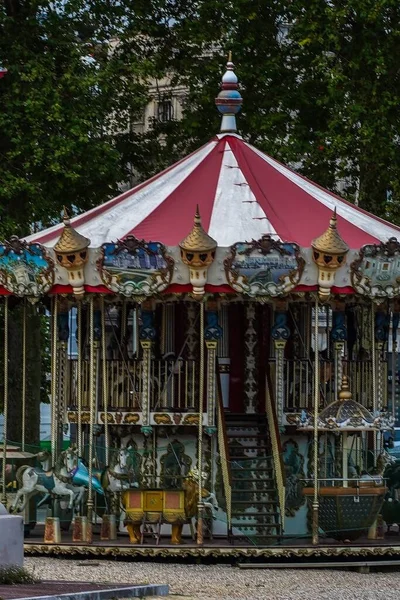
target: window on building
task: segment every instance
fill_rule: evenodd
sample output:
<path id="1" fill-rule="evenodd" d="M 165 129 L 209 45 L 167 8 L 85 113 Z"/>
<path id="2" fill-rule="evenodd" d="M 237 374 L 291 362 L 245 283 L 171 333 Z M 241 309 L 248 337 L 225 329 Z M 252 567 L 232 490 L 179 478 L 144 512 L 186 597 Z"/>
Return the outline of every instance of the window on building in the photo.
<path id="1" fill-rule="evenodd" d="M 172 101 L 170 100 L 163 100 L 158 103 L 158 120 L 161 122 L 167 122 L 173 119 L 173 108 Z"/>

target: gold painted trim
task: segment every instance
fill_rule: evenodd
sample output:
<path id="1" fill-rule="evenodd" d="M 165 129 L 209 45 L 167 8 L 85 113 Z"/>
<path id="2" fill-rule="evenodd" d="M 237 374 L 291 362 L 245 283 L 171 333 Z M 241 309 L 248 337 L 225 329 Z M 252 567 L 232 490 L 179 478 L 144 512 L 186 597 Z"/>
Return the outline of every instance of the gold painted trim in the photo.
<path id="1" fill-rule="evenodd" d="M 330 546 L 299 547 L 287 546 L 265 548 L 243 547 L 201 547 L 197 546 L 187 547 L 160 546 L 156 547 L 106 545 L 98 546 L 79 544 L 38 544 L 24 543 L 25 556 L 37 555 L 70 556 L 74 555 L 87 556 L 101 556 L 108 557 L 112 556 L 135 557 L 193 557 L 238 558 L 242 557 L 261 558 L 316 558 L 322 556 L 332 558 L 342 557 L 395 556 L 400 556 L 400 546 L 340 546 L 336 547 Z"/>

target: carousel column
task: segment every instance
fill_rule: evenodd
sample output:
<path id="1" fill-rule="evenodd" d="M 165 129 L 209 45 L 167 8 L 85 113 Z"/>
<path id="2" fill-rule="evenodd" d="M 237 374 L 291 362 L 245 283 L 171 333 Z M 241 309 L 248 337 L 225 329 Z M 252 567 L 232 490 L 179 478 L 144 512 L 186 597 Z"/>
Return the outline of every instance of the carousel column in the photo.
<path id="1" fill-rule="evenodd" d="M 185 335 L 187 351 L 187 358 L 185 380 L 186 407 L 191 410 L 195 410 L 197 394 L 196 364 L 198 364 L 199 354 L 198 316 L 198 307 L 196 302 L 186 302 L 187 310 L 186 312 L 187 316 L 186 330 Z"/>
<path id="2" fill-rule="evenodd" d="M 77 408 L 78 412 L 77 417 L 77 440 L 78 456 L 83 456 L 82 424 L 82 364 L 83 356 L 82 321 L 82 303 L 79 298 L 77 305 L 77 327 L 76 331 L 77 353 Z"/>
<path id="3" fill-rule="evenodd" d="M 148 487 L 154 486 L 155 476 L 155 472 L 154 437 L 151 441 L 151 446 L 150 448 L 149 438 L 153 431 L 150 421 L 151 403 L 151 367 L 152 349 L 154 341 L 156 337 L 154 305 L 151 301 L 145 301 L 141 307 L 141 325 L 139 331 L 139 335 L 141 346 L 143 351 L 142 364 L 142 424 L 141 431 L 144 435 L 143 446 L 144 455 L 143 453 L 142 478 L 143 484 Z"/>
<path id="4" fill-rule="evenodd" d="M 244 387 L 245 391 L 245 412 L 249 414 L 254 414 L 257 410 L 257 396 L 258 396 L 256 355 L 255 355 L 257 344 L 257 333 L 255 328 L 256 314 L 255 302 L 249 301 L 246 305 L 245 311 L 246 327 L 244 344 L 246 353 L 245 362 L 245 383 Z"/>
<path id="5" fill-rule="evenodd" d="M 4 343 L 3 347 L 4 357 L 4 369 L 3 376 L 4 380 L 3 385 L 3 446 L 2 469 L 2 497 L 1 501 L 4 506 L 7 507 L 7 498 L 6 475 L 7 440 L 8 402 L 8 359 L 9 361 L 8 352 L 9 348 L 8 339 L 8 296 L 6 296 L 4 300 Z"/>
<path id="6" fill-rule="evenodd" d="M 201 302 L 200 307 L 200 356 L 199 367 L 200 371 L 199 382 L 199 412 L 198 435 L 198 456 L 197 460 L 198 470 L 198 500 L 197 539 L 197 545 L 203 545 L 203 524 L 204 514 L 203 491 L 203 409 L 204 387 L 204 370 L 205 365 L 204 354 L 204 340 L 205 342 L 204 319 L 205 313 L 204 306 L 204 302 Z"/>
<path id="7" fill-rule="evenodd" d="M 340 390 L 341 390 L 343 371 L 343 358 L 346 339 L 347 341 L 347 329 L 345 319 L 345 315 L 344 306 L 338 305 L 333 312 L 333 321 L 331 334 L 331 338 L 333 342 L 334 353 L 335 385 L 335 393 L 337 397 Z"/>
<path id="8" fill-rule="evenodd" d="M 314 316 L 314 340 L 315 354 L 314 377 L 314 408 L 313 431 L 313 459 L 314 491 L 312 509 L 312 544 L 317 545 L 319 541 L 319 508 L 318 485 L 318 453 L 319 449 L 318 430 L 318 420 L 320 396 L 320 392 L 319 357 L 319 347 L 318 343 L 319 325 L 319 301 L 317 296 L 315 301 Z"/>
<path id="9" fill-rule="evenodd" d="M 105 457 L 105 464 L 109 466 L 109 441 L 108 406 L 108 377 L 106 355 L 106 337 L 105 314 L 105 305 L 104 298 L 102 295 L 101 302 L 101 335 L 102 343 L 101 341 L 102 353 L 102 388 L 103 400 L 104 422 L 104 435 Z"/>
<path id="10" fill-rule="evenodd" d="M 58 342 L 57 341 L 58 371 L 58 394 L 57 417 L 57 431 L 56 435 L 57 441 L 57 448 L 61 450 L 63 441 L 63 429 L 65 416 L 67 397 L 66 398 L 67 388 L 67 358 L 69 334 L 69 318 L 68 303 L 60 303 L 60 309 L 57 316 Z"/>
<path id="11" fill-rule="evenodd" d="M 219 316 L 219 321 L 221 325 L 222 335 L 217 347 L 218 365 L 218 370 L 220 378 L 223 406 L 225 409 L 229 409 L 229 392 L 230 370 L 229 343 L 229 333 L 228 310 L 228 305 L 225 304 L 220 307 Z"/>
<path id="12" fill-rule="evenodd" d="M 94 315 L 94 301 L 93 296 L 90 296 L 89 303 L 89 350 L 90 354 L 89 371 L 89 411 L 90 415 L 89 430 L 88 474 L 89 484 L 88 490 L 87 513 L 88 527 L 87 536 L 90 541 L 92 534 L 92 523 L 94 502 L 93 497 L 93 469 L 94 447 L 95 416 L 96 396 L 96 353 L 95 338 Z"/>
<path id="13" fill-rule="evenodd" d="M 151 400 L 151 361 L 153 344 L 156 337 L 154 305 L 151 301 L 142 302 L 141 313 L 141 326 L 139 332 L 140 341 L 143 352 L 143 365 L 142 378 L 143 382 L 142 399 L 142 433 L 149 434 L 153 431 L 150 424 Z"/>
<path id="14" fill-rule="evenodd" d="M 206 314 L 206 323 L 204 335 L 207 349 L 207 423 L 206 434 L 213 435 L 216 431 L 215 412 L 216 414 L 216 355 L 218 342 L 222 337 L 222 329 L 218 323 L 218 306 L 216 302 L 208 302 Z"/>
<path id="15" fill-rule="evenodd" d="M 398 347 L 397 342 L 397 333 L 399 325 L 400 318 L 400 314 L 398 311 L 398 305 L 396 304 L 392 313 L 392 342 L 391 365 L 392 376 L 391 395 L 391 401 L 392 405 L 391 410 L 393 421 L 396 419 L 396 401 L 397 379 L 397 351 Z"/>
<path id="16" fill-rule="evenodd" d="M 283 421 L 285 398 L 284 371 L 284 353 L 287 341 L 290 336 L 290 330 L 287 323 L 288 314 L 286 310 L 287 306 L 286 303 L 280 303 L 276 305 L 276 309 L 274 313 L 274 324 L 271 331 L 272 337 L 274 341 L 276 364 L 276 396 L 277 418 L 279 426 L 281 426 Z"/>
<path id="17" fill-rule="evenodd" d="M 382 412 L 383 406 L 384 390 L 385 382 L 383 370 L 385 365 L 384 360 L 384 351 L 385 345 L 388 339 L 389 329 L 389 315 L 385 312 L 377 310 L 375 314 L 375 320 L 373 352 L 373 366 L 374 390 L 373 400 L 374 398 L 373 412 L 374 416 L 378 416 Z M 380 452 L 382 443 L 382 435 L 379 430 L 374 433 L 374 448 L 375 460 Z"/>

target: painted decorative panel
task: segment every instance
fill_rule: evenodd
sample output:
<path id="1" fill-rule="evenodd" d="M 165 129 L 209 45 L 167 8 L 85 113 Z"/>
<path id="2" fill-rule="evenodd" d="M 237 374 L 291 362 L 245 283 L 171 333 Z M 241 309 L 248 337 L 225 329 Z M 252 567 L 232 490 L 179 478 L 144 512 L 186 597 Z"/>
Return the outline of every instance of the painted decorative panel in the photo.
<path id="1" fill-rule="evenodd" d="M 54 271 L 54 262 L 47 253 L 44 247 L 38 244 L 30 244 L 20 240 L 16 236 L 12 236 L 9 242 L 5 242 L 0 245 L 0 284 L 16 296 L 21 296 L 38 297 L 45 294 L 50 290 L 54 283 L 55 276 Z"/>
<path id="2" fill-rule="evenodd" d="M 294 243 L 283 243 L 273 240 L 269 235 L 265 235 L 260 240 L 249 242 L 239 242 L 231 247 L 231 254 L 225 260 L 225 270 L 227 279 L 230 286 L 237 291 L 253 297 L 260 296 L 277 296 L 288 293 L 299 284 L 304 267 L 305 261 L 300 255 L 300 250 L 298 245 Z"/>
<path id="3" fill-rule="evenodd" d="M 98 266 L 104 283 L 108 288 L 117 293 L 130 297 L 137 295 L 142 296 L 150 296 L 163 291 L 170 285 L 173 273 L 174 261 L 166 252 L 166 248 L 161 243 L 140 241 L 133 236 L 128 237 L 115 243 L 109 243 L 103 244 Z"/>
<path id="4" fill-rule="evenodd" d="M 290 439 L 283 444 L 283 459 L 285 470 L 286 479 L 285 494 L 285 508 L 286 516 L 294 516 L 297 510 L 304 504 L 305 500 L 303 493 L 305 475 L 304 468 L 304 458 L 301 453 L 297 442 L 292 439 Z"/>
<path id="5" fill-rule="evenodd" d="M 374 298 L 388 297 L 391 298 L 400 294 L 400 244 L 396 238 L 392 238 L 386 243 L 365 245 L 360 251 L 359 257 L 351 265 L 351 280 L 353 288 L 359 293 Z"/>

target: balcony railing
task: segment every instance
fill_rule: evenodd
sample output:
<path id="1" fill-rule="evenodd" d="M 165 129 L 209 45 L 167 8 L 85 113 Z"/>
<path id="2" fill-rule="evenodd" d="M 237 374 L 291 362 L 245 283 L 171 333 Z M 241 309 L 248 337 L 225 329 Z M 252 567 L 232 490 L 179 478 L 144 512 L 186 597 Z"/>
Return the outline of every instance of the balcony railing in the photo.
<path id="1" fill-rule="evenodd" d="M 150 399 L 151 411 L 198 411 L 198 371 L 195 361 L 179 361 L 155 360 L 151 363 Z M 108 410 L 141 410 L 144 386 L 143 375 L 143 365 L 141 360 L 106 360 Z M 68 397 L 70 410 L 78 407 L 78 363 L 77 359 L 70 359 L 68 373 Z M 82 359 L 81 368 L 82 410 L 89 410 L 90 368 L 89 361 Z M 102 381 L 103 365 L 99 362 L 97 366 L 99 374 L 97 396 L 99 400 L 99 410 L 103 409 Z"/>
<path id="2" fill-rule="evenodd" d="M 307 359 L 285 359 L 284 370 L 285 400 L 283 409 L 287 412 L 294 412 L 303 409 L 311 409 L 314 402 L 314 362 Z M 372 411 L 373 405 L 373 372 L 371 360 L 356 360 L 354 361 L 343 361 L 343 371 L 348 376 L 353 399 Z M 320 405 L 324 406 L 337 399 L 337 391 L 335 387 L 334 366 L 332 361 L 320 361 Z M 383 394 L 382 392 L 383 410 L 387 409 L 387 363 L 383 361 L 380 365 L 382 372 Z M 271 361 L 273 367 L 271 372 L 275 373 L 274 365 L 275 361 Z"/>

